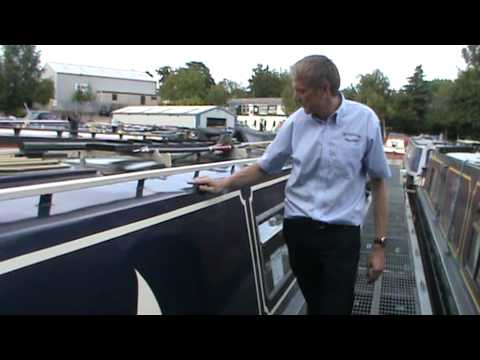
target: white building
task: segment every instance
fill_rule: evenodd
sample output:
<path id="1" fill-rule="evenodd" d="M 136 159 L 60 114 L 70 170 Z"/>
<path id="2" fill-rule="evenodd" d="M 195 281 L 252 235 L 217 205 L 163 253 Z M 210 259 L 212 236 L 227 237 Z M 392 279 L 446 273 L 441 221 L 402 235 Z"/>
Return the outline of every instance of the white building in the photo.
<path id="1" fill-rule="evenodd" d="M 235 128 L 235 115 L 228 111 L 218 106 L 132 106 L 116 110 L 112 113 L 114 122 L 119 122 L 128 124 L 143 125 L 172 126 L 178 126 L 191 128 L 210 127 Z"/>
<path id="2" fill-rule="evenodd" d="M 133 105 L 153 105 L 158 104 L 158 99 L 156 93 L 156 82 L 153 77 L 145 72 L 130 70 L 121 70 L 89 66 L 55 63 L 51 62 L 46 64 L 43 72 L 42 77 L 53 80 L 55 91 L 55 98 L 51 100 L 51 107 L 56 110 L 63 111 L 67 111 L 78 110 L 78 104 L 71 100 L 75 92 L 78 88 L 83 91 L 90 88 L 94 96 L 95 100 L 88 104 L 88 108 L 87 112 L 99 113 L 104 112 L 108 113 L 113 109 L 117 109 L 124 106 Z"/>
<path id="3" fill-rule="evenodd" d="M 266 128 L 263 130 L 272 131 L 282 122 L 287 119 L 287 115 L 285 113 L 281 98 L 236 98 L 228 100 L 228 106 L 229 110 L 237 115 L 238 122 L 246 125 L 252 128 L 259 130 L 262 122 L 266 123 Z"/>

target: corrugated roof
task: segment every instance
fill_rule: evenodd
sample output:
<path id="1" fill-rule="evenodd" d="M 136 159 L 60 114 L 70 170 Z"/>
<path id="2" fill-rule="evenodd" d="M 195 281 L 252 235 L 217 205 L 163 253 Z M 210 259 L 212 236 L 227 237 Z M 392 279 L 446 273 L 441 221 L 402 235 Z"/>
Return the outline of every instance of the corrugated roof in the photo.
<path id="1" fill-rule="evenodd" d="M 182 115 L 195 115 L 218 108 L 218 109 L 225 110 L 217 106 L 131 106 L 123 108 L 113 111 L 113 114 L 159 114 Z"/>
<path id="2" fill-rule="evenodd" d="M 124 70 L 107 68 L 81 65 L 66 64 L 50 62 L 46 64 L 48 64 L 55 72 L 60 73 L 80 75 L 88 76 L 103 77 L 115 78 L 122 79 L 137 80 L 155 82 L 155 79 L 151 77 L 144 72 L 133 70 Z"/>

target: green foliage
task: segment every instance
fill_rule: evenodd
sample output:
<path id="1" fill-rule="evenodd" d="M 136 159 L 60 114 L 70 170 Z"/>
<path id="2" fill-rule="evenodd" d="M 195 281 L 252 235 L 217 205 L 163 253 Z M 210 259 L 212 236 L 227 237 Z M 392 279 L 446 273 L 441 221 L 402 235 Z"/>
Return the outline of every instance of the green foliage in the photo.
<path id="1" fill-rule="evenodd" d="M 264 68 L 262 64 L 258 64 L 256 68 L 254 68 L 252 76 L 249 80 L 249 90 L 253 97 L 281 97 L 283 91 L 287 85 L 290 81 L 290 78 L 288 72 L 279 72 L 275 70 L 270 70 L 268 65 Z"/>
<path id="2" fill-rule="evenodd" d="M 73 93 L 72 97 L 72 101 L 79 103 L 84 103 L 88 102 L 93 101 L 95 97 L 93 93 L 92 89 L 90 85 L 85 89 L 81 89 L 79 88 Z"/>
<path id="3" fill-rule="evenodd" d="M 480 45 L 468 45 L 467 48 L 462 49 L 462 55 L 465 61 L 469 67 L 478 68 L 480 67 Z"/>
<path id="4" fill-rule="evenodd" d="M 0 114 L 5 108 L 5 94 L 6 88 L 5 90 L 6 84 L 4 79 L 3 68 L 3 60 L 0 56 Z"/>
<path id="5" fill-rule="evenodd" d="M 43 105 L 44 105 L 48 104 L 49 100 L 53 98 L 54 98 L 54 84 L 52 80 L 50 79 L 43 79 L 39 82 L 35 95 L 35 101 Z"/>
<path id="6" fill-rule="evenodd" d="M 463 137 L 468 136 L 473 136 L 480 137 L 480 69 L 476 68 L 470 68 L 465 71 L 460 73 L 452 89 L 451 96 L 449 99 L 448 106 L 450 107 L 452 115 L 452 127 L 457 131 L 458 135 Z"/>
<path id="7" fill-rule="evenodd" d="M 427 132 L 434 126 L 426 120 L 426 115 L 432 96 L 432 88 L 431 83 L 423 79 L 425 76 L 421 65 L 416 67 L 413 75 L 407 78 L 408 82 L 399 92 L 391 92 L 389 102 L 390 110 L 387 109 L 387 114 L 390 118 L 387 122 L 387 126 L 395 130 L 411 134 Z"/>
<path id="8" fill-rule="evenodd" d="M 390 100 L 391 91 L 389 79 L 378 69 L 371 73 L 359 76 L 360 80 L 357 86 L 350 86 L 347 90 L 347 95 L 343 94 L 349 99 L 363 103 L 372 108 L 380 119 L 382 125 L 382 129 L 386 129 L 386 119 L 392 114 L 392 106 Z"/>
<path id="9" fill-rule="evenodd" d="M 161 76 L 159 92 L 162 99 L 177 103 L 179 101 L 183 102 L 188 99 L 195 99 L 201 103 L 204 104 L 208 102 L 207 98 L 210 88 L 216 84 L 211 76 L 209 69 L 202 62 L 190 62 L 184 67 L 173 70 L 167 66 L 162 67 L 156 71 Z"/>
<path id="10" fill-rule="evenodd" d="M 224 79 L 218 84 L 223 86 L 226 90 L 230 98 L 243 98 L 250 97 L 250 94 L 247 89 L 243 88 L 241 85 L 234 81 L 226 79 Z"/>
<path id="11" fill-rule="evenodd" d="M 15 113 L 19 108 L 23 108 L 25 102 L 30 108 L 35 100 L 35 95 L 40 82 L 41 70 L 39 66 L 40 62 L 40 54 L 34 45 L 3 45 L 3 55 L 1 60 L 0 101 L 3 110 L 8 113 Z"/>
<path id="12" fill-rule="evenodd" d="M 214 85 L 210 87 L 208 91 L 206 100 L 208 105 L 226 105 L 229 95 L 227 89 L 221 84 L 217 84 L 219 85 Z"/>
<path id="13" fill-rule="evenodd" d="M 455 126 L 454 121 L 454 116 L 451 111 L 449 103 L 454 85 L 454 81 L 448 80 L 437 79 L 427 83 L 430 89 L 431 99 L 427 106 L 425 117 L 425 128 L 426 132 L 436 134 L 443 133 L 448 137 L 449 129 Z"/>
<path id="14" fill-rule="evenodd" d="M 301 105 L 296 99 L 294 91 L 292 82 L 288 81 L 285 86 L 283 91 L 281 95 L 282 99 L 283 111 L 284 109 L 285 114 L 289 115 L 296 111 L 297 109 L 301 107 Z"/>
<path id="15" fill-rule="evenodd" d="M 358 93 L 356 88 L 354 85 L 350 85 L 349 87 L 342 90 L 342 92 L 346 99 L 356 101 L 356 100 L 358 97 Z"/>
<path id="16" fill-rule="evenodd" d="M 443 133 L 449 137 L 470 137 L 480 139 L 480 45 L 470 45 L 461 51 L 467 65 L 467 70 L 459 72 L 458 78 L 454 81 L 440 79 L 426 81 L 422 65 L 418 65 L 401 90 L 397 91 L 390 88 L 389 79 L 379 70 L 359 76 L 359 83 L 350 86 L 342 91 L 346 98 L 364 103 L 374 110 L 382 122 L 384 128 L 411 134 L 426 133 Z M 295 99 L 292 83 L 287 72 L 279 72 L 261 64 L 252 70 L 248 90 L 233 81 L 224 78 L 217 86 L 211 77 L 209 69 L 203 64 L 198 62 L 190 62 L 184 67 L 175 70 L 167 66 L 159 68 L 157 72 L 160 76 L 160 95 L 171 104 L 188 105 L 212 104 L 223 105 L 231 97 L 241 98 L 246 97 L 281 97 L 285 113 L 291 114 L 300 106 Z"/>

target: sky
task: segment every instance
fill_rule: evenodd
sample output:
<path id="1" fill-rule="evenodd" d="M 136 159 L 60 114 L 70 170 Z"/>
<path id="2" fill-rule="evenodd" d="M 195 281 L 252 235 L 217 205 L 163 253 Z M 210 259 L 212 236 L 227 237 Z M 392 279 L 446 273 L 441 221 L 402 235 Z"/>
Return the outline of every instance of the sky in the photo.
<path id="1" fill-rule="evenodd" d="M 379 68 L 390 81 L 391 88 L 398 90 L 407 83 L 407 77 L 413 75 L 416 65 L 422 65 L 426 80 L 441 79 L 456 79 L 459 70 L 464 70 L 466 66 L 460 51 L 467 45 L 37 45 L 37 49 L 41 51 L 41 63 L 53 62 L 104 67 L 129 70 L 148 71 L 158 79 L 155 70 L 163 66 L 175 68 L 184 66 L 187 61 L 202 61 L 210 70 L 211 75 L 217 83 L 225 78 L 232 80 L 246 87 L 255 67 L 259 64 L 278 70 L 288 70 L 293 63 L 308 55 L 319 54 L 328 56 L 338 67 L 341 77 L 341 89 L 345 88 L 352 84 L 358 84 L 358 75 L 370 73 Z"/>

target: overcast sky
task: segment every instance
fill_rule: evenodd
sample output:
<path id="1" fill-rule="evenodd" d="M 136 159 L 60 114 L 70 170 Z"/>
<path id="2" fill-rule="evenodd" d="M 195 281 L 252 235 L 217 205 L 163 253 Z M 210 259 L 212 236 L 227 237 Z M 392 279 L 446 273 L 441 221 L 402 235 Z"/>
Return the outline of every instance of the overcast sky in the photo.
<path id="1" fill-rule="evenodd" d="M 320 54 L 328 56 L 336 63 L 341 75 L 341 89 L 353 84 L 357 84 L 359 75 L 369 73 L 377 69 L 381 70 L 389 79 L 392 88 L 398 89 L 407 83 L 407 77 L 412 75 L 417 65 L 422 65 L 427 79 L 455 79 L 459 70 L 465 69 L 465 63 L 461 55 L 461 49 L 466 45 L 261 45 L 38 45 L 37 47 L 41 52 L 42 65 L 48 62 L 54 62 L 105 67 L 117 69 L 128 69 L 142 71 L 150 71 L 157 78 L 155 70 L 162 66 L 180 67 L 191 61 L 202 61 L 209 69 L 216 83 L 225 78 L 235 81 L 246 87 L 254 67 L 258 64 L 269 65 L 271 69 L 288 70 L 293 63 L 307 55 Z"/>

